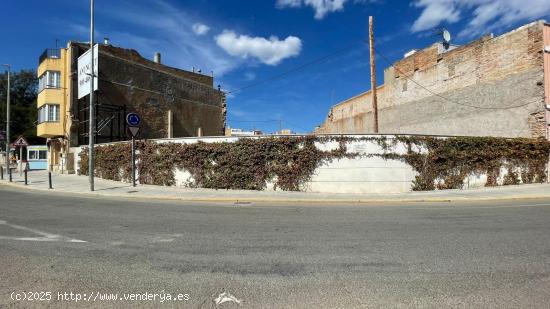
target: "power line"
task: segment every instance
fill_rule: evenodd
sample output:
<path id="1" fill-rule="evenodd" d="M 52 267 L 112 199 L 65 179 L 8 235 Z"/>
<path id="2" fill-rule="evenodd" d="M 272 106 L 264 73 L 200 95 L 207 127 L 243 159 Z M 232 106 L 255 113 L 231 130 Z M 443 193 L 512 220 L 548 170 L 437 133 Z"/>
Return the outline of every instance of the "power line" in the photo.
<path id="1" fill-rule="evenodd" d="M 401 75 L 412 82 L 428 92 L 453 104 L 474 108 L 488 110 L 504 110 L 518 108 L 523 107 L 536 102 L 537 100 L 530 101 L 524 104 L 519 105 L 515 106 L 501 107 L 485 107 L 461 103 L 455 100 L 450 99 L 444 96 L 429 89 L 413 79 L 400 70 L 395 66 L 393 64 L 388 58 L 375 48 L 375 52 L 380 56 Z"/>
<path id="2" fill-rule="evenodd" d="M 351 47 L 355 46 L 359 43 L 356 42 L 327 55 L 320 57 L 305 63 L 299 66 L 270 77 L 242 87 L 228 91 L 227 94 L 233 93 L 254 87 L 267 83 L 267 82 L 279 79 L 289 74 L 293 73 L 297 71 L 313 65 L 324 61 L 330 58 L 345 52 L 348 51 Z"/>

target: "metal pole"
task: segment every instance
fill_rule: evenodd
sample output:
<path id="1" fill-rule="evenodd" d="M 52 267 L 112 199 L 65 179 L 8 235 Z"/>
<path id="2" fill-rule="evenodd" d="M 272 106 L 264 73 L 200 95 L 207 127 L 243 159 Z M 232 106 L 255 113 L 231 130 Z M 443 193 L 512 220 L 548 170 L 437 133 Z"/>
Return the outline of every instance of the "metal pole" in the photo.
<path id="1" fill-rule="evenodd" d="M 24 174 L 24 181 L 25 185 L 28 185 L 28 180 L 27 176 L 28 177 L 27 173 L 27 169 L 25 169 Z"/>
<path id="2" fill-rule="evenodd" d="M 133 187 L 136 187 L 136 176 L 135 169 L 136 171 L 135 162 L 135 139 L 132 135 L 131 153 L 132 173 L 132 183 Z"/>
<path id="3" fill-rule="evenodd" d="M 48 179 L 49 189 L 53 189 L 52 184 L 52 176 L 51 172 L 48 172 Z"/>
<path id="4" fill-rule="evenodd" d="M 373 22 L 373 18 L 371 15 L 369 18 L 369 31 L 370 53 L 370 58 L 371 80 L 371 91 L 373 111 L 374 118 L 374 122 L 373 127 L 374 133 L 378 133 L 379 131 L 378 116 L 378 112 L 376 86 L 376 75 L 375 58 L 374 41 Z"/>
<path id="5" fill-rule="evenodd" d="M 24 147 L 20 146 L 19 149 L 19 172 L 21 177 L 23 173 L 22 167 L 23 169 L 23 163 L 22 158 L 23 152 L 22 148 Z"/>
<path id="6" fill-rule="evenodd" d="M 10 180 L 11 178 L 11 171 L 9 167 L 10 160 L 9 156 L 10 148 L 10 95 L 11 91 L 10 80 L 10 71 L 11 69 L 9 64 L 8 64 L 3 65 L 7 68 L 7 100 L 6 105 L 7 103 L 6 114 L 6 171 L 10 176 Z"/>
<path id="7" fill-rule="evenodd" d="M 90 0 L 90 43 L 91 65 L 91 76 L 90 89 L 89 100 L 90 98 L 89 107 L 89 163 L 88 161 L 89 179 L 90 191 L 94 191 L 94 142 L 95 132 L 94 123 L 95 125 L 94 116 L 94 104 L 93 100 L 94 82 L 94 29 L 94 0 Z"/>

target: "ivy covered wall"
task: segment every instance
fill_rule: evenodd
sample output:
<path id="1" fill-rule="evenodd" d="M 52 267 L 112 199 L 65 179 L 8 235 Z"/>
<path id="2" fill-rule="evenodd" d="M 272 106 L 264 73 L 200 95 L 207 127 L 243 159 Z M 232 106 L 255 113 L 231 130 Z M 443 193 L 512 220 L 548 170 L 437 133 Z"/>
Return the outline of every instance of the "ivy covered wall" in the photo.
<path id="1" fill-rule="evenodd" d="M 139 183 L 172 186 L 176 184 L 175 173 L 177 169 L 187 171 L 191 176 L 186 186 L 203 188 L 265 190 L 271 182 L 274 188 L 291 191 L 303 190 L 319 168 L 330 164 L 335 160 L 346 159 L 357 160 L 376 157 L 388 161 L 402 161 L 414 170 L 416 176 L 410 182 L 410 190 L 456 189 L 463 188 L 468 177 L 475 175 L 487 175 L 485 186 L 546 182 L 546 166 L 550 152 L 550 144 L 544 139 L 473 137 L 460 137 L 440 138 L 421 136 L 298 136 L 288 137 L 244 138 L 233 141 L 178 143 L 167 141 L 141 141 L 136 143 Z M 95 175 L 102 178 L 130 182 L 130 143 L 117 143 L 96 146 Z M 80 174 L 88 174 L 87 158 L 88 153 L 85 147 L 80 153 Z M 348 145 L 362 143 L 370 146 L 362 150 L 354 149 Z"/>

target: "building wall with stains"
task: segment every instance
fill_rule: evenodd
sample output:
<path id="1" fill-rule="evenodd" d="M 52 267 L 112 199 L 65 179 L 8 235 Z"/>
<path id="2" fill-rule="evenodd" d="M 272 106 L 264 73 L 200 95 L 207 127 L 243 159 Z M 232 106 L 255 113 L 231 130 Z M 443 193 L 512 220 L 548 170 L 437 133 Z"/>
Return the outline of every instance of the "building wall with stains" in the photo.
<path id="1" fill-rule="evenodd" d="M 380 133 L 494 136 L 509 137 L 533 137 L 546 136 L 544 57 L 543 30 L 548 27 L 544 22 L 539 21 L 524 26 L 498 37 L 485 36 L 469 44 L 445 51 L 440 43 L 431 46 L 398 61 L 384 71 L 385 84 L 377 89 Z M 333 106 L 325 122 L 317 129 L 315 133 L 373 133 L 373 117 L 370 91 Z"/>
<path id="2" fill-rule="evenodd" d="M 140 138 L 169 138 L 169 126 L 171 130 L 171 137 L 191 137 L 200 134 L 206 136 L 219 136 L 224 134 L 225 122 L 225 94 L 213 87 L 213 77 L 166 66 L 144 58 L 134 50 L 100 44 L 98 65 L 99 69 L 99 82 L 96 94 L 96 109 L 100 111 L 98 117 L 98 142 L 109 142 L 116 141 L 122 130 L 123 139 L 127 140 L 124 121 L 120 116 L 132 111 L 141 115 Z M 88 97 L 80 99 L 73 98 L 75 102 L 73 112 L 77 120 L 72 130 L 79 138 L 73 138 L 73 144 L 87 144 L 86 127 L 78 124 L 81 120 L 87 121 L 88 116 L 84 110 L 88 104 Z M 120 108 L 119 114 L 113 113 L 114 119 L 104 126 L 100 123 L 109 120 L 109 113 L 103 110 L 108 107 L 113 109 Z M 87 46 L 75 42 L 76 50 L 75 57 L 87 50 Z"/>

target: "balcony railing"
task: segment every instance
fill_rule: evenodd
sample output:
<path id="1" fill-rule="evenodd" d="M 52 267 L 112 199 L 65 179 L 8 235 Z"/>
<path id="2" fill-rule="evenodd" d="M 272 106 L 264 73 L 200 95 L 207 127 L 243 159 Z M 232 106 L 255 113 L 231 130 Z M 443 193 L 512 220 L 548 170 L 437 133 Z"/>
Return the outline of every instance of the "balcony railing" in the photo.
<path id="1" fill-rule="evenodd" d="M 60 49 L 47 49 L 40 55 L 39 60 L 39 64 L 43 62 L 46 59 L 60 59 L 61 54 Z"/>

